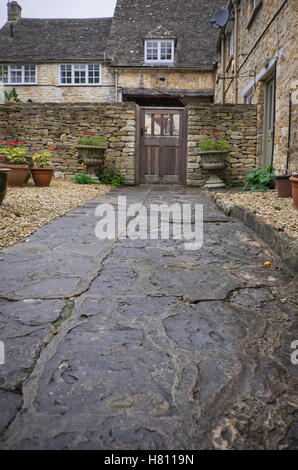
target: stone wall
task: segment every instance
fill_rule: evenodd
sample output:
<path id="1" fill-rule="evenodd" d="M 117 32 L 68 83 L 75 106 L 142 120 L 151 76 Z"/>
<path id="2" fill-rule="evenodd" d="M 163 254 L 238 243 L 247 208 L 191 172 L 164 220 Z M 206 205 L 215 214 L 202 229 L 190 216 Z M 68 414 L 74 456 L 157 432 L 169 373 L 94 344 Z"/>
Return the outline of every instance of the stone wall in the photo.
<path id="1" fill-rule="evenodd" d="M 70 178 L 82 168 L 78 165 L 76 146 L 83 131 L 92 132 L 108 137 L 108 148 L 105 153 L 106 165 L 115 166 L 122 170 L 127 184 L 133 184 L 135 180 L 135 149 L 136 127 L 136 105 L 132 103 L 98 104 L 81 103 L 69 104 L 40 104 L 23 103 L 15 104 L 0 105 L 0 139 L 6 139 L 10 141 L 25 141 L 30 148 L 32 153 L 37 145 L 41 150 L 46 149 L 50 146 L 54 146 L 54 163 L 57 176 Z M 60 139 L 64 133 L 68 139 L 63 143 Z"/>
<path id="2" fill-rule="evenodd" d="M 200 159 L 198 143 L 207 131 L 216 132 L 222 138 L 226 139 L 229 144 L 229 152 L 227 158 L 227 168 L 217 174 L 225 180 L 238 184 L 245 181 L 245 177 L 256 165 L 257 127 L 257 107 L 254 105 L 199 105 L 197 106 L 189 106 L 188 115 L 188 141 L 187 176 L 187 185 L 200 186 L 205 184 L 208 173 L 200 168 Z"/>
<path id="3" fill-rule="evenodd" d="M 37 64 L 37 85 L 6 85 L 5 90 L 9 92 L 12 88 L 15 88 L 22 102 L 27 102 L 30 98 L 33 102 L 42 103 L 68 103 L 79 102 L 106 103 L 115 101 L 115 88 L 113 72 L 110 71 L 106 65 L 101 64 L 102 74 L 102 85 L 87 85 L 89 86 L 79 85 L 76 86 L 72 85 L 59 85 L 59 64 Z"/>
<path id="4" fill-rule="evenodd" d="M 285 167 L 288 143 L 289 99 L 289 93 L 292 93 L 292 111 L 293 115 L 292 126 L 293 133 L 290 145 L 292 149 L 292 172 L 298 172 L 298 153 L 297 142 L 295 138 L 295 126 L 298 114 L 298 82 L 297 71 L 298 53 L 297 40 L 298 18 L 298 0 L 287 0 L 263 1 L 253 17 L 252 2 L 248 0 L 242 0 L 239 5 L 238 76 L 238 102 L 245 102 L 245 91 L 252 87 L 253 101 L 258 107 L 258 135 L 257 164 L 263 166 L 263 123 L 264 91 L 266 81 L 275 70 L 275 59 L 276 61 L 276 101 L 274 157 L 273 164 L 278 172 L 283 171 Z M 229 103 L 234 102 L 234 91 L 235 79 L 225 79 L 225 100 Z M 235 76 L 234 61 L 229 61 L 229 54 L 226 53 L 225 73 L 227 77 Z M 215 101 L 220 103 L 221 99 L 223 79 L 216 80 Z M 221 64 L 216 71 L 221 73 Z"/>

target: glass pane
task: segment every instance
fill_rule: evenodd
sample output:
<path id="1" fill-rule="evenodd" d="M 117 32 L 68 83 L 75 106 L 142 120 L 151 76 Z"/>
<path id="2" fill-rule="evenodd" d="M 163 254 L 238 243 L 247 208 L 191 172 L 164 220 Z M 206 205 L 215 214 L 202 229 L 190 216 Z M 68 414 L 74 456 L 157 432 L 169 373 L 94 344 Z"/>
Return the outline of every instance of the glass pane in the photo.
<path id="1" fill-rule="evenodd" d="M 160 51 L 161 57 L 160 55 L 161 60 L 171 60 L 172 58 L 172 42 L 161 42 L 161 46 Z"/>
<path id="2" fill-rule="evenodd" d="M 158 136 L 162 135 L 162 129 L 163 125 L 162 120 L 162 115 L 160 114 L 155 114 L 153 119 L 154 131 L 154 135 Z"/>
<path id="3" fill-rule="evenodd" d="M 99 65 L 89 65 L 88 68 L 88 80 L 89 84 L 96 84 L 100 83 L 100 70 Z"/>
<path id="4" fill-rule="evenodd" d="M 149 60 L 158 60 L 158 42 L 156 41 L 150 41 L 146 43 L 146 59 Z"/>
<path id="5" fill-rule="evenodd" d="M 71 65 L 61 65 L 60 68 L 60 80 L 62 84 L 71 84 L 72 82 L 72 69 Z"/>
<path id="6" fill-rule="evenodd" d="M 11 66 L 10 69 L 10 82 L 13 83 L 22 83 L 22 66 Z"/>
<path id="7" fill-rule="evenodd" d="M 0 65 L 0 81 L 2 81 L 4 83 L 8 83 L 8 66 L 6 65 Z"/>
<path id="8" fill-rule="evenodd" d="M 179 114 L 173 114 L 169 115 L 164 115 L 164 135 L 175 136 L 179 135 L 179 126 L 180 118 Z"/>
<path id="9" fill-rule="evenodd" d="M 145 117 L 145 123 L 144 134 L 147 135 L 152 135 L 152 116 L 154 115 L 148 114 L 146 112 Z"/>
<path id="10" fill-rule="evenodd" d="M 34 65 L 27 65 L 29 66 L 24 66 L 24 77 L 25 83 L 35 83 L 36 81 L 36 69 Z"/>

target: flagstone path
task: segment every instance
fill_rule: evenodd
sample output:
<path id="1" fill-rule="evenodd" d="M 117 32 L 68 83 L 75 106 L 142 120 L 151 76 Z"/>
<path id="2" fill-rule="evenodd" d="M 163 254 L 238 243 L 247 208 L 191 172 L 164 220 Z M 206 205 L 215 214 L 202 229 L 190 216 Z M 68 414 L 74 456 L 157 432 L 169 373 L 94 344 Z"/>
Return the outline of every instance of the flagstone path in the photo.
<path id="1" fill-rule="evenodd" d="M 138 187 L 118 189 L 73 211 L 38 230 L 28 241 L 0 252 L 0 339 L 5 344 L 6 362 L 0 368 L 0 449 L 267 449 L 297 448 L 298 437 L 297 410 L 297 384 L 298 366 L 291 363 L 291 343 L 297 339 L 297 283 L 265 243 L 241 223 L 220 213 L 208 197 L 198 190 L 175 187 Z M 199 251 L 185 251 L 180 240 L 98 240 L 95 236 L 95 208 L 104 201 L 116 207 L 118 195 L 127 196 L 127 203 L 172 203 L 179 202 L 204 204 L 204 245 Z M 264 267 L 265 261 L 272 262 L 269 270 Z"/>

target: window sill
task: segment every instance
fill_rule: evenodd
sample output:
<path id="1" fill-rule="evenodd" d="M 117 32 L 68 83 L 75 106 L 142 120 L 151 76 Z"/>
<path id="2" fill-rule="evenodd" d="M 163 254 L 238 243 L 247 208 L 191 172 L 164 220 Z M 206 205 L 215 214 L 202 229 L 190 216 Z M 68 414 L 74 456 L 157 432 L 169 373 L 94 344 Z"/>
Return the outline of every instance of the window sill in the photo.
<path id="1" fill-rule="evenodd" d="M 101 82 L 100 84 L 60 84 L 54 85 L 57 87 L 98 87 L 103 86 Z"/>
<path id="2" fill-rule="evenodd" d="M 14 87 L 19 86 L 36 86 L 39 84 L 37 83 L 5 83 L 2 85 L 6 86 L 10 86 Z"/>
<path id="3" fill-rule="evenodd" d="M 255 18 L 263 3 L 263 0 L 259 0 L 258 4 L 257 4 L 252 12 L 251 16 L 247 24 L 246 29 L 250 29 L 251 26 Z"/>
<path id="4" fill-rule="evenodd" d="M 143 65 L 143 66 L 148 67 L 173 67 L 174 65 L 174 63 L 172 62 L 145 62 Z"/>

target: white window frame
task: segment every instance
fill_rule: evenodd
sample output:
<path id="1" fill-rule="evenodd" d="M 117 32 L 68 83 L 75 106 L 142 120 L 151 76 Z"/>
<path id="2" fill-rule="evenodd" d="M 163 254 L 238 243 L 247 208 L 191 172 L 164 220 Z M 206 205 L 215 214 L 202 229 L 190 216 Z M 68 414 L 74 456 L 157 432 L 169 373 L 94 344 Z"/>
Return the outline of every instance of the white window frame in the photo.
<path id="1" fill-rule="evenodd" d="M 97 63 L 98 64 L 79 64 L 81 63 L 73 64 L 69 64 L 65 63 L 67 64 L 59 64 L 58 71 L 58 82 L 59 86 L 80 86 L 78 87 L 87 86 L 101 86 L 102 84 L 102 65 Z M 99 82 L 97 83 L 93 83 L 89 82 L 89 66 L 98 66 L 99 68 Z M 70 66 L 71 68 L 71 82 L 69 83 L 63 83 L 61 79 L 61 68 L 64 66 Z M 85 71 L 86 82 L 84 83 L 75 83 L 75 75 L 76 67 L 81 67 L 81 72 L 82 71 L 84 70 L 82 67 L 85 67 Z"/>
<path id="2" fill-rule="evenodd" d="M 251 92 L 247 94 L 244 97 L 246 105 L 247 104 L 253 104 L 253 91 L 251 91 Z"/>
<path id="3" fill-rule="evenodd" d="M 36 64 L 23 64 L 25 65 L 17 64 L 0 64 L 0 68 L 1 70 L 3 66 L 7 68 L 7 81 L 2 81 L 3 84 L 9 86 L 24 86 L 37 85 L 38 83 L 38 75 L 37 77 L 38 70 Z M 34 67 L 35 75 L 35 80 L 33 81 L 25 81 L 25 68 L 28 67 Z M 14 81 L 11 79 L 13 70 L 16 67 L 20 68 L 21 75 L 21 81 Z"/>
<path id="4" fill-rule="evenodd" d="M 155 39 L 145 40 L 144 57 L 145 64 L 159 64 L 157 65 L 166 64 L 173 64 L 174 62 L 175 47 L 174 46 L 174 40 L 166 40 L 168 39 L 161 40 Z M 156 59 L 147 59 L 147 54 L 148 44 L 153 42 L 157 42 L 158 54 L 158 58 Z M 161 45 L 164 43 L 171 43 L 171 59 L 161 59 Z"/>

